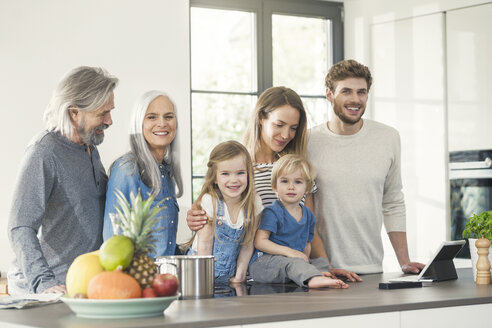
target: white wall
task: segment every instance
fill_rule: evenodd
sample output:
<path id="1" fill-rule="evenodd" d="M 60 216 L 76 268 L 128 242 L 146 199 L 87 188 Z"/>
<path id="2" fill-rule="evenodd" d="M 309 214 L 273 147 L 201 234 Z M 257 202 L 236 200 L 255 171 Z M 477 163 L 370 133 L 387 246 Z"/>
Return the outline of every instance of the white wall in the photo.
<path id="1" fill-rule="evenodd" d="M 378 73 L 387 72 L 389 76 L 374 75 L 376 89 L 382 97 L 376 102 L 373 91 L 368 117 L 383 121 L 400 129 L 402 140 L 402 159 L 406 156 L 411 161 L 403 161 L 402 165 L 404 189 L 407 199 L 407 225 L 410 253 L 413 259 L 425 262 L 438 243 L 447 236 L 446 231 L 447 194 L 441 183 L 446 183 L 446 156 L 447 146 L 446 123 L 446 96 L 443 92 L 445 75 L 444 46 L 444 35 L 440 39 L 436 33 L 442 33 L 443 27 L 439 25 L 439 20 L 431 18 L 442 12 L 485 3 L 491 1 L 467 0 L 414 0 L 404 1 L 382 0 L 345 0 L 345 58 L 353 58 L 366 64 L 375 71 L 374 65 L 379 65 Z M 385 259 L 383 264 L 385 271 L 396 271 L 398 267 L 392 248 L 386 237 L 385 244 Z M 392 110 L 381 108 L 382 104 L 388 101 L 384 96 L 388 88 L 393 89 Z M 433 176 L 425 176 L 430 171 L 434 172 Z M 404 138 L 414 138 L 411 143 Z M 433 22 L 438 22 L 436 26 L 432 27 Z M 405 131 L 406 126 L 411 128 Z M 394 33 L 400 33 L 395 37 Z"/>
<path id="2" fill-rule="evenodd" d="M 185 195 L 191 194 L 190 140 L 189 19 L 189 0 L 148 0 L 144 1 L 94 0 L 51 0 L 47 1 L 27 0 L 0 1 L 0 91 L 2 122 L 2 134 L 0 140 L 2 157 L 0 172 L 0 271 L 6 271 L 13 257 L 7 238 L 7 225 L 14 183 L 18 167 L 25 148 L 31 137 L 44 128 L 42 120 L 43 112 L 59 79 L 69 70 L 79 65 L 102 66 L 121 80 L 115 92 L 115 109 L 112 114 L 114 123 L 106 133 L 106 139 L 99 149 L 104 163 L 107 169 L 112 161 L 127 150 L 129 118 L 132 105 L 140 94 L 151 89 L 159 89 L 168 93 L 174 100 L 177 106 L 179 123 L 178 133 L 181 139 L 182 151 L 182 171 L 185 182 Z M 191 197 L 184 197 L 180 200 L 181 214 L 185 213 L 191 202 Z M 179 231 L 186 232 L 188 228 L 182 229 L 185 220 L 181 219 Z M 186 238 L 181 233 L 179 239 Z"/>

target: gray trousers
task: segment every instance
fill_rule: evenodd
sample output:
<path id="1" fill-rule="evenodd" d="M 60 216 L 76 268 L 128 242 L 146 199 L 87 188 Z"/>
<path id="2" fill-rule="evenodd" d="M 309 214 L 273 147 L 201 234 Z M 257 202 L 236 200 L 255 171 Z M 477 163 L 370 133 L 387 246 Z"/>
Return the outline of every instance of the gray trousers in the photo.
<path id="1" fill-rule="evenodd" d="M 323 258 L 310 259 L 310 263 L 305 262 L 302 258 L 291 258 L 279 255 L 272 255 L 266 254 L 259 257 L 249 266 L 249 272 L 254 281 L 264 283 L 285 283 L 291 281 L 293 281 L 300 286 L 307 286 L 307 282 L 314 276 L 322 276 L 322 272 L 329 272 L 329 263 Z"/>

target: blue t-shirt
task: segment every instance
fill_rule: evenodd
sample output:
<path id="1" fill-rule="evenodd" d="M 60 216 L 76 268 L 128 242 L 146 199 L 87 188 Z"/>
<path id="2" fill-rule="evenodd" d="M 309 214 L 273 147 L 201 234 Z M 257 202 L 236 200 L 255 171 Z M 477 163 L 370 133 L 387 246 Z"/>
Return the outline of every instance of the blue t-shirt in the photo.
<path id="1" fill-rule="evenodd" d="M 164 162 L 158 165 L 161 172 L 162 188 L 154 200 L 152 207 L 163 199 L 169 198 L 160 205 L 162 209 L 157 216 L 163 218 L 157 222 L 154 228 L 161 228 L 161 230 L 154 234 L 155 242 L 155 253 L 150 253 L 149 256 L 153 257 L 169 255 L 174 255 L 176 248 L 176 238 L 178 223 L 178 213 L 179 209 L 175 195 L 175 186 L 174 181 L 170 175 L 169 165 Z M 139 189 L 144 200 L 152 193 L 151 188 L 144 184 L 140 177 L 138 170 L 134 170 L 134 164 L 131 162 L 124 162 L 123 158 L 119 158 L 113 165 L 107 188 L 103 232 L 104 241 L 113 235 L 113 230 L 109 213 L 117 213 L 114 206 L 118 206 L 115 190 L 119 189 L 130 202 L 131 191 L 136 195 Z"/>
<path id="2" fill-rule="evenodd" d="M 298 206 L 301 206 L 303 215 L 299 222 L 288 212 L 279 200 L 275 200 L 273 204 L 263 210 L 262 217 L 259 229 L 266 230 L 271 232 L 269 240 L 279 245 L 284 246 L 303 252 L 308 242 L 311 242 L 314 236 L 315 222 L 315 218 L 311 210 L 301 204 Z M 251 262 L 252 263 L 258 256 L 258 252 L 256 249 Z"/>

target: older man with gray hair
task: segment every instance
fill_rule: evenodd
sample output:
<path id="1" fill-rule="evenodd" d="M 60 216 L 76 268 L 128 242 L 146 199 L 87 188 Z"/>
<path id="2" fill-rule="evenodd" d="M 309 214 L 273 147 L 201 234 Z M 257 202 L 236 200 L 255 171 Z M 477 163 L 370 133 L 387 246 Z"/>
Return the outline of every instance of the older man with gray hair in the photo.
<path id="1" fill-rule="evenodd" d="M 96 147 L 104 140 L 104 130 L 112 124 L 111 111 L 114 107 L 114 90 L 119 80 L 101 68 L 85 67 L 78 67 L 69 72 L 59 83 L 45 112 L 44 117 L 47 129 L 33 139 L 27 148 L 22 161 L 14 193 L 8 228 L 9 239 L 16 258 L 8 274 L 10 294 L 66 292 L 65 283 L 66 274 L 71 263 L 78 255 L 98 249 L 102 242 L 102 233 L 107 176 Z"/>

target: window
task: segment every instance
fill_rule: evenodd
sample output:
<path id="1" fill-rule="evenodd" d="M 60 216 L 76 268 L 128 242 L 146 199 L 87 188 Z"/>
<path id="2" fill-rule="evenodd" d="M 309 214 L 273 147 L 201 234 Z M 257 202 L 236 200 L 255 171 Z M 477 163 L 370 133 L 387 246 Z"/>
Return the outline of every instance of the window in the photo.
<path id="1" fill-rule="evenodd" d="M 233 0 L 191 0 L 190 16 L 191 50 L 192 172 L 193 190 L 194 198 L 198 195 L 207 169 L 206 165 L 210 151 L 218 143 L 228 140 L 242 141 L 242 137 L 258 96 L 269 87 L 282 85 L 293 89 L 301 96 L 308 114 L 308 128 L 327 120 L 329 109 L 325 99 L 324 78 L 330 66 L 343 58 L 342 27 L 342 4 L 324 1 L 304 0 L 253 0 L 249 1 Z"/>

